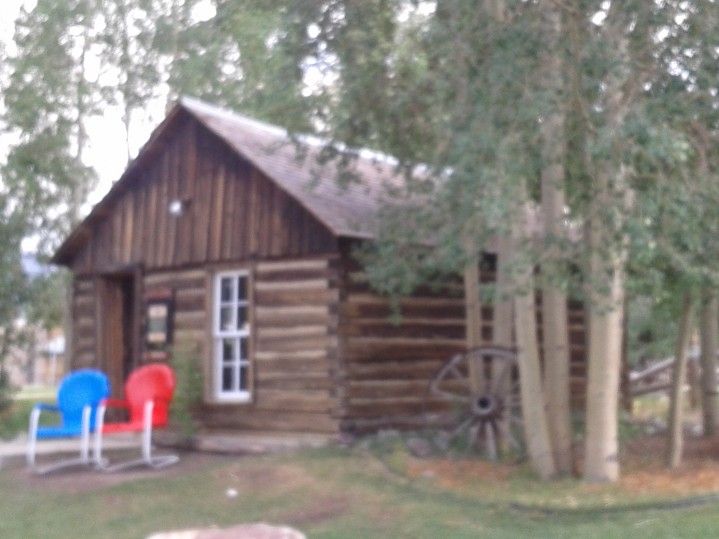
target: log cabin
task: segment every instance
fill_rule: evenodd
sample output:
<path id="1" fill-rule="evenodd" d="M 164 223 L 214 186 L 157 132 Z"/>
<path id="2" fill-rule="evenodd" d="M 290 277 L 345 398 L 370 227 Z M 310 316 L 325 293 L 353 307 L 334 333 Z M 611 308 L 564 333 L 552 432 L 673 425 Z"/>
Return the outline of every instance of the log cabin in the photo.
<path id="1" fill-rule="evenodd" d="M 448 406 L 428 395 L 428 381 L 452 355 L 465 349 L 465 309 L 461 280 L 442 291 L 420 291 L 400 301 L 401 323 L 390 321 L 390 302 L 370 289 L 351 253 L 355 244 L 372 240 L 382 182 L 393 170 L 391 163 L 361 155 L 356 166 L 363 182 L 340 187 L 332 169 L 316 164 L 320 146 L 305 138 L 300 142 L 305 159 L 297 159 L 298 143 L 291 142 L 285 130 L 188 98 L 182 98 L 171 110 L 118 181 L 57 250 L 52 262 L 68 267 L 72 275 L 71 299 L 72 329 L 67 341 L 72 368 L 97 367 L 107 372 L 115 389 L 134 367 L 149 361 L 172 361 L 173 350 L 188 346 L 204 381 L 204 396 L 199 415 L 204 428 L 229 430 L 300 431 L 333 434 L 366 432 L 386 427 L 407 428 L 423 426 L 439 419 Z M 573 303 L 570 312 L 573 393 L 581 398 L 584 382 L 583 306 Z M 492 337 L 492 308 L 482 308 L 482 336 L 489 342 Z M 487 252 L 482 279 L 491 280 L 493 254 Z"/>

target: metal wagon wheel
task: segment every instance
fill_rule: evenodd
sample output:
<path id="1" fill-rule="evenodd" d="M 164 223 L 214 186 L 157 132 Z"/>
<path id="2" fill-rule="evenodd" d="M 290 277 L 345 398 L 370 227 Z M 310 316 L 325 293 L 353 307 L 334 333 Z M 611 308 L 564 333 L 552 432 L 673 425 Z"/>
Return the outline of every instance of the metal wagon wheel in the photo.
<path id="1" fill-rule="evenodd" d="M 435 396 L 446 399 L 456 404 L 459 414 L 457 425 L 450 433 L 451 441 L 466 435 L 469 446 L 481 447 L 490 459 L 496 459 L 501 449 L 510 446 L 517 452 L 521 452 L 523 448 L 522 441 L 523 430 L 516 351 L 514 349 L 494 346 L 483 346 L 454 356 L 444 364 L 430 383 L 430 392 Z M 484 373 L 484 382 L 479 390 L 473 391 L 469 379 L 470 363 Z"/>

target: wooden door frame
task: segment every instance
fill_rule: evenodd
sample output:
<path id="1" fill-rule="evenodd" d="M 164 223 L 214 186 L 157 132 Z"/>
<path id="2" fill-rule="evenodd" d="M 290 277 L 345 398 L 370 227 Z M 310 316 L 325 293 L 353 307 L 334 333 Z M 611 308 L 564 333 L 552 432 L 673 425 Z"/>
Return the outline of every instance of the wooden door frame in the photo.
<path id="1" fill-rule="evenodd" d="M 132 285 L 132 306 L 130 335 L 129 339 L 122 335 L 123 347 L 129 342 L 130 363 L 129 367 L 130 371 L 138 366 L 142 359 L 142 297 L 143 269 L 141 264 L 100 272 L 96 277 L 97 295 L 97 339 L 96 344 L 99 367 L 105 371 L 111 379 L 113 386 L 113 394 L 120 394 L 125 380 L 120 380 L 124 375 L 124 360 L 120 359 L 119 367 L 115 362 L 119 359 L 112 357 L 108 347 L 108 318 L 117 316 L 117 311 L 112 311 L 107 303 L 113 281 L 131 280 Z M 120 308 L 120 316 L 124 312 Z M 119 321 L 113 320 L 113 324 Z M 116 302 L 118 298 L 114 298 Z"/>

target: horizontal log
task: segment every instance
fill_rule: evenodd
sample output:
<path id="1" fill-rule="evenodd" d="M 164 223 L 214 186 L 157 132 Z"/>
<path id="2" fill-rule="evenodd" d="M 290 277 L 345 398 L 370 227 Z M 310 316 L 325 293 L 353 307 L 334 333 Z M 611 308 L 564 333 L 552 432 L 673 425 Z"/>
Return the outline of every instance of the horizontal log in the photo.
<path id="1" fill-rule="evenodd" d="M 339 422 L 328 414 L 306 413 L 291 412 L 287 411 L 281 413 L 258 409 L 251 405 L 242 405 L 236 406 L 223 404 L 221 405 L 205 405 L 200 414 L 204 424 L 212 428 L 251 429 L 266 431 L 276 430 L 284 432 L 291 431 L 302 432 L 335 433 L 339 431 Z"/>
<path id="2" fill-rule="evenodd" d="M 328 392 L 334 388 L 335 384 L 327 373 L 303 373 L 302 376 L 281 376 L 277 374 L 273 376 L 262 375 L 257 377 L 255 384 L 258 391 L 263 392 L 266 390 L 285 390 L 320 391 Z"/>
<path id="3" fill-rule="evenodd" d="M 339 293 L 337 289 L 303 289 L 299 290 L 293 290 L 271 291 L 257 290 L 255 294 L 255 301 L 257 306 L 271 306 L 326 305 L 330 303 L 335 303 L 339 301 Z"/>
<path id="4" fill-rule="evenodd" d="M 411 295 L 400 299 L 400 301 L 413 298 L 424 299 L 437 299 L 441 298 L 446 299 L 454 299 L 464 301 L 462 287 L 445 287 L 435 290 L 425 286 L 419 288 Z M 374 294 L 383 299 L 388 300 L 367 284 L 345 283 L 344 287 L 348 294 L 356 295 L 361 294 Z"/>
<path id="5" fill-rule="evenodd" d="M 327 268 L 329 264 L 328 258 L 315 258 L 313 259 L 286 260 L 267 262 L 258 262 L 255 269 L 258 276 L 263 274 L 277 272 L 292 270 L 319 270 Z"/>
<path id="6" fill-rule="evenodd" d="M 452 413 L 443 413 L 422 413 L 410 415 L 400 415 L 380 417 L 364 418 L 345 418 L 340 421 L 340 428 L 344 431 L 359 434 L 364 434 L 376 431 L 382 429 L 414 430 L 422 428 L 437 428 L 448 427 L 456 425 L 456 415 Z"/>
<path id="7" fill-rule="evenodd" d="M 184 311 L 180 312 L 176 312 L 174 319 L 176 331 L 193 330 L 204 330 L 207 326 L 207 316 L 205 312 L 201 311 Z"/>
<path id="8" fill-rule="evenodd" d="M 94 367 L 97 365 L 95 353 L 94 352 L 78 353 L 72 359 L 72 367 L 75 369 L 85 367 Z"/>
<path id="9" fill-rule="evenodd" d="M 386 324 L 358 324 L 354 321 L 350 321 L 342 326 L 340 331 L 344 335 L 353 338 L 372 338 L 387 339 L 391 338 L 408 339 L 450 339 L 465 340 L 465 330 L 464 325 L 459 326 L 455 325 L 438 325 L 434 326 L 421 324 L 401 324 L 397 325 L 385 323 Z"/>
<path id="10" fill-rule="evenodd" d="M 399 311 L 400 320 L 402 321 L 406 318 L 447 319 L 459 319 L 465 317 L 465 305 L 462 303 L 448 306 L 444 305 L 426 304 L 406 305 L 402 306 Z M 340 312 L 346 317 L 350 319 L 383 319 L 387 321 L 396 314 L 391 308 L 389 302 L 365 303 L 364 302 L 358 303 L 349 298 L 342 302 L 340 308 Z M 487 316 L 483 316 L 484 320 L 491 321 L 491 313 Z"/>
<path id="11" fill-rule="evenodd" d="M 89 294 L 93 294 L 95 289 L 95 284 L 94 280 L 90 279 L 76 279 L 74 283 L 75 294 L 85 293 Z"/>
<path id="12" fill-rule="evenodd" d="M 345 417 L 378 417 L 391 418 L 392 416 L 409 415 L 444 412 L 447 413 L 452 411 L 457 407 L 446 401 L 426 399 L 409 398 L 399 399 L 390 398 L 388 399 L 367 399 L 347 402 L 345 406 Z"/>
<path id="13" fill-rule="evenodd" d="M 381 327 L 389 325 L 398 327 L 413 326 L 426 326 L 431 327 L 444 326 L 460 328 L 464 329 L 465 322 L 465 318 L 435 317 L 426 317 L 426 318 L 402 316 L 396 321 L 388 317 L 380 318 L 358 317 L 347 322 L 351 325 L 362 327 L 374 327 L 379 326 Z M 491 323 L 485 323 L 482 325 L 491 326 Z"/>
<path id="14" fill-rule="evenodd" d="M 284 378 L 290 377 L 319 376 L 329 377 L 329 362 L 325 359 L 293 359 L 289 360 L 281 359 L 269 360 L 255 360 L 255 370 L 257 379 L 274 379 L 279 377 Z"/>
<path id="15" fill-rule="evenodd" d="M 93 336 L 78 338 L 75 339 L 75 350 L 78 351 L 84 349 L 94 349 L 96 341 L 94 335 Z"/>
<path id="16" fill-rule="evenodd" d="M 263 341 L 269 341 L 277 339 L 283 340 L 286 339 L 294 339 L 300 337 L 311 337 L 324 336 L 328 335 L 328 329 L 327 325 L 307 325 L 287 327 L 280 327 L 264 326 L 259 324 L 256 332 L 257 338 Z"/>
<path id="17" fill-rule="evenodd" d="M 263 324 L 271 325 L 277 327 L 281 327 L 302 324 L 319 324 L 328 325 L 332 319 L 328 305 L 298 305 L 296 306 L 279 306 L 275 307 L 257 306 L 254 311 L 254 317 L 258 325 Z"/>
<path id="18" fill-rule="evenodd" d="M 424 346 L 431 347 L 444 347 L 451 348 L 460 347 L 462 350 L 465 346 L 465 342 L 463 338 L 442 338 L 396 337 L 359 337 L 351 336 L 346 339 L 346 343 L 349 348 L 382 349 L 391 349 L 409 347 L 420 347 Z"/>
<path id="19" fill-rule="evenodd" d="M 358 402 L 364 399 L 378 399 L 415 398 L 422 401 L 431 397 L 429 386 L 429 380 L 366 380 L 360 381 L 350 380 L 348 384 L 346 395 L 350 402 Z M 465 388 L 463 381 L 458 381 L 451 383 L 444 383 L 443 388 L 447 390 L 452 390 L 459 391 Z"/>
<path id="20" fill-rule="evenodd" d="M 352 380 L 360 381 L 365 380 L 380 380 L 403 379 L 407 380 L 416 379 L 423 380 L 428 384 L 431 377 L 435 375 L 444 364 L 447 358 L 438 358 L 433 360 L 407 361 L 402 362 L 390 361 L 366 364 L 351 362 L 346 366 L 347 377 Z"/>
<path id="21" fill-rule="evenodd" d="M 175 296 L 175 307 L 176 311 L 206 311 L 206 300 L 207 294 L 205 290 L 192 289 L 179 290 Z M 190 292 L 189 294 L 184 292 Z"/>
<path id="22" fill-rule="evenodd" d="M 355 344 L 351 346 L 345 344 L 344 355 L 346 361 L 350 362 L 371 363 L 375 362 L 402 361 L 413 362 L 423 360 L 446 360 L 455 354 L 465 350 L 464 343 L 450 346 L 444 344 L 432 345 L 420 343 L 404 344 L 400 346 L 388 347 L 380 345 Z"/>
<path id="23" fill-rule="evenodd" d="M 256 350 L 263 352 L 277 352 L 281 353 L 304 349 L 309 350 L 326 349 L 330 347 L 334 342 L 331 337 L 323 336 L 315 337 L 298 337 L 291 339 L 256 339 Z"/>
<path id="24" fill-rule="evenodd" d="M 79 295 L 75 294 L 73 302 L 76 307 L 86 306 L 90 306 L 94 307 L 96 298 L 95 295 Z"/>
<path id="25" fill-rule="evenodd" d="M 270 362 L 282 359 L 287 361 L 294 360 L 303 360 L 320 359 L 325 360 L 327 357 L 327 349 L 322 347 L 314 349 L 299 349 L 283 351 L 267 350 L 263 350 L 259 349 L 255 351 L 254 358 L 259 361 L 266 361 Z"/>
<path id="26" fill-rule="evenodd" d="M 323 390 L 318 391 L 304 390 L 289 390 L 265 389 L 256 393 L 254 407 L 259 410 L 290 411 L 297 412 L 324 413 L 328 413 L 334 404 L 328 392 Z"/>
<path id="27" fill-rule="evenodd" d="M 460 299 L 439 297 L 408 297 L 399 299 L 399 305 L 402 309 L 406 306 L 432 306 L 436 307 L 441 306 L 458 306 L 464 309 L 464 300 Z M 347 304 L 368 305 L 388 305 L 388 300 L 375 294 L 363 293 L 349 293 L 346 299 Z"/>
<path id="28" fill-rule="evenodd" d="M 80 318 L 95 318 L 96 314 L 96 309 L 94 303 L 90 304 L 75 305 L 73 309 L 73 318 L 76 320 Z"/>
<path id="29" fill-rule="evenodd" d="M 267 282 L 291 282 L 304 280 L 321 279 L 333 282 L 337 282 L 339 277 L 337 270 L 329 267 L 314 269 L 315 268 L 306 269 L 288 269 L 283 271 L 267 272 L 256 275 L 256 281 Z"/>
<path id="30" fill-rule="evenodd" d="M 79 328 L 94 328 L 96 324 L 96 319 L 92 317 L 83 317 L 81 318 L 77 318 L 74 323 L 74 327 Z"/>
<path id="31" fill-rule="evenodd" d="M 306 290 L 324 290 L 329 287 L 329 283 L 327 279 L 314 279 L 291 281 L 279 281 L 275 282 L 269 281 L 262 281 L 258 279 L 254 282 L 255 290 L 260 291 L 283 291 Z"/>
<path id="32" fill-rule="evenodd" d="M 155 273 L 148 273 L 144 275 L 144 281 L 145 285 L 150 287 L 166 285 L 179 280 L 188 280 L 195 281 L 207 279 L 207 270 L 203 269 L 197 269 L 174 271 Z"/>

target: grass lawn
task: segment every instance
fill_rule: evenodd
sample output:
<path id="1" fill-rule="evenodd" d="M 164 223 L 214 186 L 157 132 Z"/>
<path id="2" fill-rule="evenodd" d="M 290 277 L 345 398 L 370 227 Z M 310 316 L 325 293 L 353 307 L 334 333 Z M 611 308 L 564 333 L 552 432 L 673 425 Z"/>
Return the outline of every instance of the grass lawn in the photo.
<path id="1" fill-rule="evenodd" d="M 159 530 L 217 525 L 224 526 L 253 521 L 292 525 L 313 537 L 602 537 L 716 537 L 719 529 L 719 502 L 689 508 L 662 510 L 605 511 L 590 508 L 549 512 L 516 507 L 490 491 L 492 483 L 478 478 L 476 487 L 455 489 L 429 474 L 412 475 L 396 455 L 389 461 L 360 450 L 322 449 L 284 455 L 236 458 L 191 454 L 184 455 L 180 465 L 164 471 L 142 471 L 108 476 L 90 472 L 68 472 L 47 477 L 33 477 L 21 468 L 0 471 L 0 538 L 23 538 L 138 538 Z M 565 495 L 569 489 L 599 501 L 603 492 L 584 493 L 577 483 L 546 487 L 532 501 L 552 501 L 556 494 Z M 510 481 L 512 492 L 521 489 L 521 476 Z M 226 496 L 229 488 L 237 490 L 237 497 Z M 538 484 L 526 477 L 525 484 Z"/>

